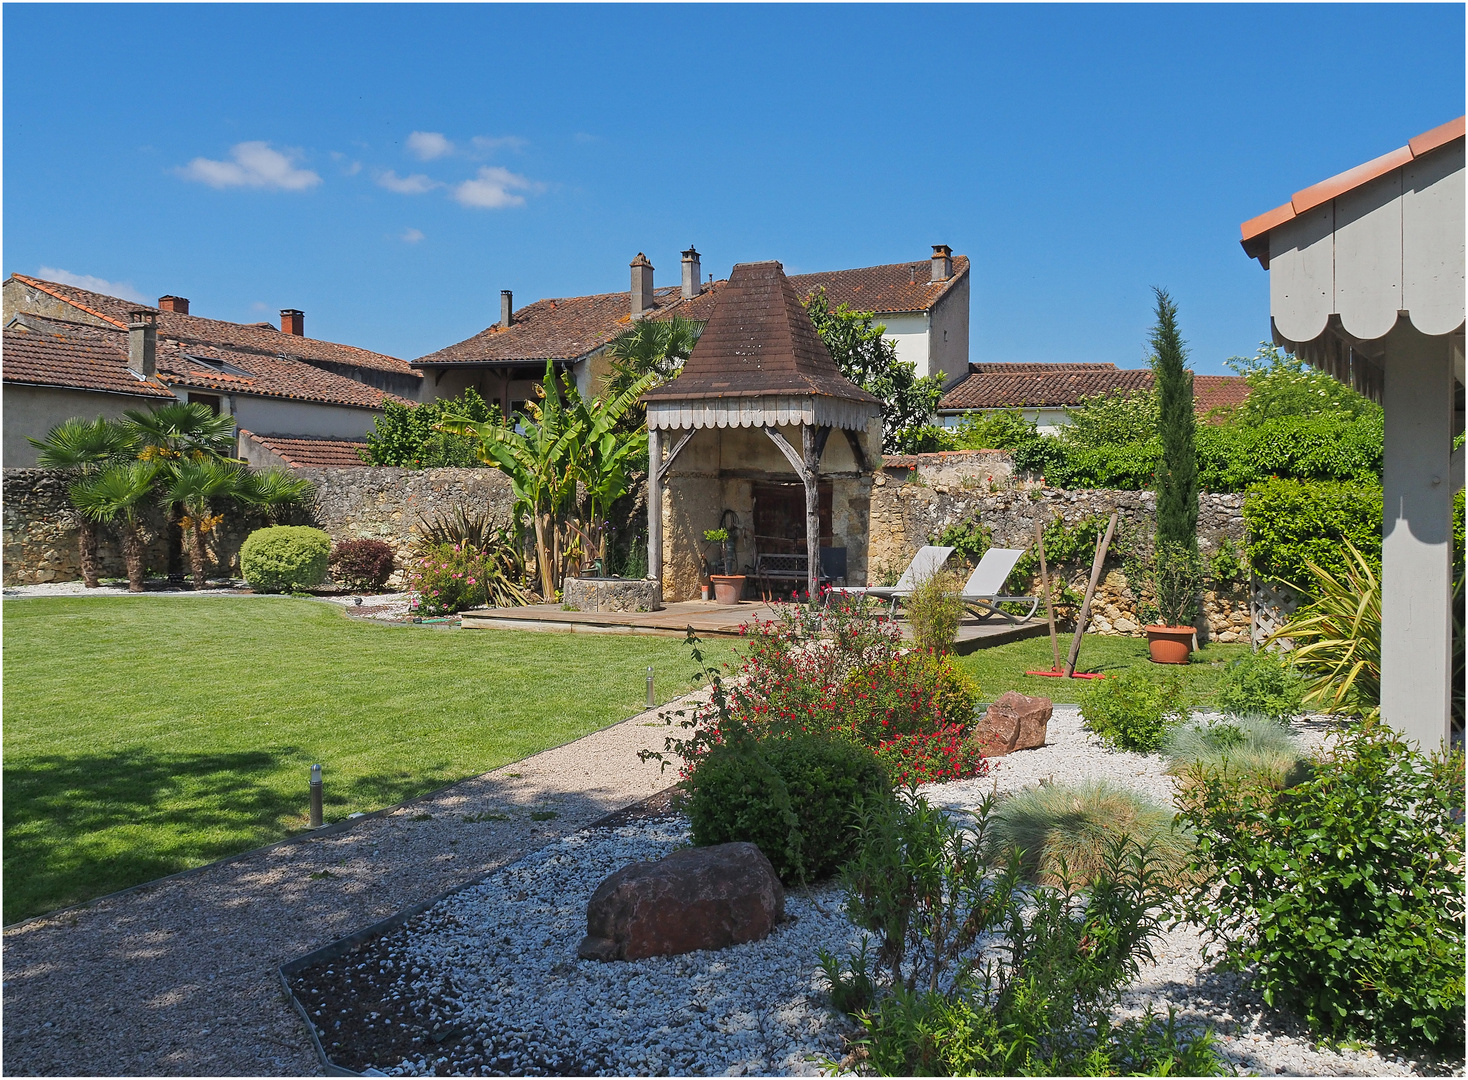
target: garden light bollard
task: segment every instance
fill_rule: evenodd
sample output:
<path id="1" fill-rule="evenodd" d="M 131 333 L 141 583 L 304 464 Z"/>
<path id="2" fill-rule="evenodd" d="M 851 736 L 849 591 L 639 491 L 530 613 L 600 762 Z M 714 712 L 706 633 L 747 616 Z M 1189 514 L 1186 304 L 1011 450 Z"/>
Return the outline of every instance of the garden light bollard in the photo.
<path id="1" fill-rule="evenodd" d="M 322 789 L 321 764 L 313 764 L 311 768 L 309 789 L 310 793 L 309 827 L 314 829 L 323 827 Z"/>
<path id="2" fill-rule="evenodd" d="M 647 669 L 647 706 L 650 708 L 655 707 L 656 703 L 654 693 L 654 668 L 650 665 Z"/>

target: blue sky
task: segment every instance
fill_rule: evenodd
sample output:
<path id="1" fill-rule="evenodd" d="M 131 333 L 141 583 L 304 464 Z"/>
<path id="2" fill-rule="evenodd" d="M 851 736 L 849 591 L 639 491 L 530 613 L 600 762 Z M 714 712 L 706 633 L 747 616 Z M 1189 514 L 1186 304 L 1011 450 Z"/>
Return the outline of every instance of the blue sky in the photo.
<path id="1" fill-rule="evenodd" d="M 1268 334 L 1267 276 L 1238 246 L 1238 223 L 1286 201 L 1292 192 L 1392 149 L 1465 111 L 1464 7 L 1460 4 L 1256 6 L 420 6 L 4 5 L 4 271 L 94 278 L 141 298 L 184 294 L 197 314 L 242 321 L 273 320 L 282 306 L 305 310 L 307 333 L 412 359 L 470 335 L 498 319 L 498 290 L 513 288 L 517 302 L 627 289 L 630 258 L 646 251 L 662 285 L 678 282 L 680 249 L 693 242 L 720 278 L 734 262 L 777 257 L 793 273 L 921 259 L 940 241 L 973 259 L 972 360 L 1142 362 L 1154 284 L 1173 292 L 1196 371 L 1217 372 Z"/>

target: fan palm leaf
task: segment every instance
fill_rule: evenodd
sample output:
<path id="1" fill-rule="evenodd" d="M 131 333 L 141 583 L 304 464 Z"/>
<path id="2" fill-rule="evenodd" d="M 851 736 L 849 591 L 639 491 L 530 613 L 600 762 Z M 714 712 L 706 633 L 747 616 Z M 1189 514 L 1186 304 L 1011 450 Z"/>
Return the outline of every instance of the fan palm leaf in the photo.
<path id="1" fill-rule="evenodd" d="M 153 495 L 159 467 L 151 462 L 134 461 L 127 463 L 116 463 L 70 484 L 69 493 L 73 504 L 84 518 L 92 522 L 119 525 L 130 591 L 142 592 L 143 560 L 141 532 L 142 527 L 141 512 Z"/>
<path id="2" fill-rule="evenodd" d="M 234 418 L 227 414 L 216 414 L 207 406 L 200 403 L 175 402 L 150 410 L 145 409 L 131 410 L 125 413 L 127 427 L 134 433 L 143 446 L 165 451 L 164 457 L 205 455 L 226 456 L 234 449 Z"/>
<path id="3" fill-rule="evenodd" d="M 87 473 L 96 471 L 109 463 L 134 457 L 138 447 L 136 438 L 122 425 L 99 416 L 94 422 L 73 417 L 51 428 L 44 440 L 27 439 L 38 450 L 37 463 L 40 467 L 72 469 Z M 98 586 L 96 523 L 78 512 L 75 519 L 77 524 L 79 563 L 85 586 L 92 589 Z"/>
<path id="4" fill-rule="evenodd" d="M 240 464 L 209 457 L 185 458 L 172 461 L 169 466 L 170 473 L 166 497 L 169 502 L 183 505 L 187 515 L 178 522 L 190 539 L 190 559 L 195 588 L 202 590 L 206 586 L 205 569 L 206 553 L 205 536 L 216 527 L 220 519 L 212 514 L 212 499 L 235 495 L 241 489 L 249 472 Z"/>

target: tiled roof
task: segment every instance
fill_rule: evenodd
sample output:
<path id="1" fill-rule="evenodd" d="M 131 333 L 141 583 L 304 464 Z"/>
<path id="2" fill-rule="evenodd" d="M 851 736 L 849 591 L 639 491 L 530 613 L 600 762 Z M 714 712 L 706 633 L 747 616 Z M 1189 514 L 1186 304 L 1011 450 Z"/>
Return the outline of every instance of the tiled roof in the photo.
<path id="1" fill-rule="evenodd" d="M 355 366 L 412 376 L 418 374 L 402 360 L 356 347 L 281 332 L 269 323 L 243 324 L 172 312 L 59 283 L 13 273 L 12 278 L 125 330 L 130 310 L 156 311 L 160 339 L 169 338 L 189 345 L 208 344 L 269 356 L 284 354 L 303 360 Z"/>
<path id="2" fill-rule="evenodd" d="M 240 433 L 284 460 L 292 468 L 317 467 L 361 467 L 365 465 L 360 453 L 368 444 L 363 441 L 308 437 L 289 435 L 262 435 L 240 428 Z"/>
<path id="3" fill-rule="evenodd" d="M 1032 407 L 1066 407 L 1098 395 L 1151 390 L 1154 374 L 1148 369 L 1117 369 L 1112 365 L 997 365 L 975 364 L 970 368 L 1001 369 L 974 371 L 940 400 L 939 411 Z M 1236 405 L 1246 397 L 1249 391 L 1247 380 L 1239 376 L 1194 375 L 1195 411 L 1201 414 L 1220 406 Z"/>
<path id="4" fill-rule="evenodd" d="M 877 399 L 846 379 L 834 362 L 778 262 L 736 264 L 725 288 L 720 291 L 701 337 L 676 379 L 644 394 L 644 401 L 656 401 L 794 394 L 811 394 L 877 404 Z"/>
<path id="5" fill-rule="evenodd" d="M 1465 117 L 1461 116 L 1412 139 L 1404 146 L 1295 193 L 1289 202 L 1241 224 L 1241 244 L 1249 257 L 1259 259 L 1267 270 L 1269 255 L 1268 235 L 1271 230 L 1308 211 L 1390 172 L 1465 135 Z"/>
<path id="6" fill-rule="evenodd" d="M 503 364 L 577 360 L 602 347 L 632 326 L 629 291 L 569 298 L 542 299 L 515 311 L 508 330 L 497 323 L 468 339 L 412 361 L 415 366 L 467 363 L 498 363 Z M 717 287 L 707 288 L 700 296 L 684 301 L 679 286 L 656 288 L 650 318 L 670 318 L 676 315 L 699 321 L 707 321 Z"/>
<path id="7" fill-rule="evenodd" d="M 803 300 L 819 288 L 824 288 L 832 309 L 843 303 L 855 310 L 883 313 L 919 312 L 928 310 L 969 271 L 969 259 L 962 255 L 953 257 L 951 276 L 942 282 L 931 282 L 931 260 L 791 276 L 788 281 Z"/>
<path id="8" fill-rule="evenodd" d="M 54 386 L 175 401 L 175 395 L 158 382 L 141 380 L 129 370 L 126 340 L 117 341 L 65 333 L 47 327 L 44 320 L 27 319 L 5 327 L 3 338 L 3 381 L 15 383 Z"/>

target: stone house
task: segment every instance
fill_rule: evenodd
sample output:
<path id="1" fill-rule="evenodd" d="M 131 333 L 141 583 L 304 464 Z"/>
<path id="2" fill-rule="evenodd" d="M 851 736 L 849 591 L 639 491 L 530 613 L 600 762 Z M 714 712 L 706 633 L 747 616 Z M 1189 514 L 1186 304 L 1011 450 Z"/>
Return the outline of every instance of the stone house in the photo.
<path id="1" fill-rule="evenodd" d="M 1053 434 L 1070 422 L 1069 410 L 1089 397 L 1151 390 L 1153 379 L 1151 369 L 1119 369 L 1111 363 L 972 363 L 968 364 L 968 375 L 946 392 L 939 404 L 940 423 L 948 427 L 958 427 L 968 415 L 1017 410 L 1028 420 L 1036 423 L 1041 434 Z M 1194 375 L 1195 411 L 1201 418 L 1214 410 L 1240 404 L 1248 395 L 1249 385 L 1242 376 Z"/>
<path id="2" fill-rule="evenodd" d="M 609 368 L 604 356 L 607 346 L 637 320 L 681 317 L 704 323 L 726 281 L 703 281 L 700 254 L 692 247 L 682 253 L 680 286 L 655 286 L 653 264 L 642 252 L 630 263 L 631 279 L 628 291 L 578 297 L 542 299 L 516 310 L 511 289 L 502 291 L 499 321 L 470 338 L 412 361 L 412 366 L 424 374 L 423 400 L 453 397 L 470 387 L 507 413 L 532 398 L 549 360 L 559 372 L 570 372 L 584 395 L 600 385 Z M 929 260 L 792 276 L 787 280 L 802 300 L 821 287 L 833 308 L 843 303 L 857 310 L 875 311 L 896 346 L 898 358 L 915 364 L 918 375 L 940 374 L 948 384 L 962 378 L 967 370 L 969 321 L 969 259 L 937 244 Z"/>
<path id="3" fill-rule="evenodd" d="M 283 309 L 279 329 L 270 323 L 242 324 L 190 315 L 188 299 L 165 295 L 155 307 L 14 273 L 4 283 L 4 466 L 17 468 L 35 464 L 35 451 L 26 437 L 42 438 L 52 426 L 72 417 L 118 417 L 128 409 L 175 400 L 201 402 L 249 431 L 297 437 L 360 440 L 370 431 L 386 400 L 411 405 L 418 397 L 423 377 L 402 360 L 350 346 L 305 337 L 303 312 Z M 250 457 L 242 437 L 240 456 Z"/>

